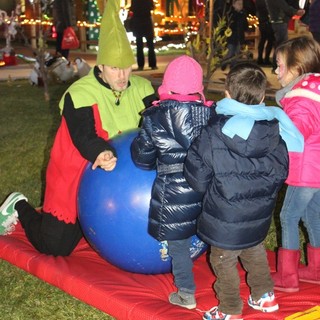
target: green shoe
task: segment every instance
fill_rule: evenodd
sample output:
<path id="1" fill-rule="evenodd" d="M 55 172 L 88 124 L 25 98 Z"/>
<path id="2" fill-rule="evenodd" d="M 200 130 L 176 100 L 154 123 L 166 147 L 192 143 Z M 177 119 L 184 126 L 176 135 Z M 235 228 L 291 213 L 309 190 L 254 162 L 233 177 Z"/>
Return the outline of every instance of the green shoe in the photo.
<path id="1" fill-rule="evenodd" d="M 15 204 L 19 201 L 22 200 L 26 200 L 27 202 L 27 198 L 22 194 L 18 192 L 15 192 L 10 194 L 3 204 L 1 205 L 0 210 L 0 235 L 5 235 L 9 234 L 13 232 L 18 221 L 18 214 L 15 208 Z"/>
<path id="2" fill-rule="evenodd" d="M 169 302 L 174 305 L 175 305 L 189 309 L 193 309 L 196 308 L 196 301 L 194 295 L 195 294 L 189 294 L 179 291 L 178 292 L 174 292 L 169 295 Z"/>

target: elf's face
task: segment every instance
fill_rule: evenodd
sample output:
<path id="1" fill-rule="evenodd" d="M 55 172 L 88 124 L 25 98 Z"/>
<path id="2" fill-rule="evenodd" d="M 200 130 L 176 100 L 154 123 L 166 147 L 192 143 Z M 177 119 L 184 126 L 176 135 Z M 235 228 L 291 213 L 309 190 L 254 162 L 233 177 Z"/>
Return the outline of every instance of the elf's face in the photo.
<path id="1" fill-rule="evenodd" d="M 127 88 L 129 79 L 130 76 L 132 71 L 132 67 L 131 66 L 127 68 L 122 69 L 115 67 L 104 65 L 98 65 L 98 67 L 101 72 L 100 76 L 105 83 L 108 83 L 113 90 L 121 92 Z"/>

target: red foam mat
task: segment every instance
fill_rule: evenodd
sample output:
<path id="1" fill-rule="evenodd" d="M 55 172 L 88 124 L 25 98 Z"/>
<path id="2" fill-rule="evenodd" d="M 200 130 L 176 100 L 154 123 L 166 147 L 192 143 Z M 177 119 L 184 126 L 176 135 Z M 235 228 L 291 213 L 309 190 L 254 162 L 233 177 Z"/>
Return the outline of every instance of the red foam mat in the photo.
<path id="1" fill-rule="evenodd" d="M 71 256 L 67 257 L 56 257 L 39 254 L 28 242 L 20 225 L 18 225 L 15 232 L 8 236 L 0 236 L 0 257 L 14 265 L 79 299 L 103 311 L 119 320 L 166 320 L 175 319 L 194 320 L 203 318 L 201 310 L 207 310 L 217 304 L 212 288 L 214 277 L 209 268 L 204 255 L 197 259 L 194 266 L 195 277 L 197 288 L 196 294 L 197 302 L 197 310 L 190 310 L 170 305 L 167 300 L 170 292 L 174 291 L 172 274 L 150 275 L 135 274 L 123 271 L 105 261 L 83 240 L 79 244 Z M 244 272 L 239 268 L 241 276 L 241 292 L 244 302 L 244 308 L 243 313 L 244 319 L 273 319 L 282 320 L 286 317 L 297 312 L 306 310 L 320 304 L 320 286 L 300 282 L 301 287 L 298 293 L 289 293 L 276 292 L 277 298 L 280 308 L 278 312 L 266 314 L 256 311 L 248 307 L 246 301 L 249 291 L 244 279 Z M 267 253 L 272 271 L 275 269 L 275 255 L 272 251 Z"/>

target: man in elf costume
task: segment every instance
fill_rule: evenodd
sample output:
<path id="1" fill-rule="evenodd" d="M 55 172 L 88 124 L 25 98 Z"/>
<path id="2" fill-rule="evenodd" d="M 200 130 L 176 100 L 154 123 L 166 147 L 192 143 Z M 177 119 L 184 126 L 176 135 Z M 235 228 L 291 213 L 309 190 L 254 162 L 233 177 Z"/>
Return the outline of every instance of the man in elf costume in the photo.
<path id="1" fill-rule="evenodd" d="M 107 171 L 111 171 L 116 167 L 117 159 L 116 152 L 108 142 L 109 139 L 124 131 L 138 127 L 140 119 L 140 112 L 155 99 L 153 87 L 148 80 L 131 74 L 132 66 L 135 61 L 125 30 L 119 18 L 120 5 L 119 0 L 108 0 L 100 28 L 99 47 L 96 66 L 91 70 L 89 74 L 72 84 L 64 94 L 59 105 L 61 110 L 62 120 L 56 135 L 46 173 L 46 185 L 44 201 L 42 212 L 38 212 L 28 203 L 27 198 L 22 194 L 17 192 L 11 193 L 0 208 L 0 234 L 8 234 L 14 230 L 14 226 L 19 219 L 30 242 L 39 252 L 56 256 L 66 256 L 70 254 L 83 236 L 77 216 L 77 192 L 82 172 L 88 162 L 92 162 L 92 169 L 99 167 Z"/>

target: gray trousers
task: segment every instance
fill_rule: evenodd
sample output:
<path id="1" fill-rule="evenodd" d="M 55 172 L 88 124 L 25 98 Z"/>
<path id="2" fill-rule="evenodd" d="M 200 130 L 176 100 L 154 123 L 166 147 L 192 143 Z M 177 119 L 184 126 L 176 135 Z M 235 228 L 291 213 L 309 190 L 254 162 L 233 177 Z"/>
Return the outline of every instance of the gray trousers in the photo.
<path id="1" fill-rule="evenodd" d="M 243 267 L 247 273 L 247 283 L 249 286 L 253 300 L 259 300 L 262 295 L 267 292 L 273 292 L 273 281 L 271 277 L 266 251 L 262 243 L 258 245 L 247 249 L 239 250 L 226 250 L 211 246 L 210 261 L 211 265 L 216 276 L 216 280 L 214 284 L 214 288 L 217 298 L 219 301 L 219 311 L 220 311 L 226 314 L 242 314 L 243 303 L 240 294 L 240 279 L 237 266 L 240 258 Z"/>

